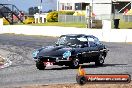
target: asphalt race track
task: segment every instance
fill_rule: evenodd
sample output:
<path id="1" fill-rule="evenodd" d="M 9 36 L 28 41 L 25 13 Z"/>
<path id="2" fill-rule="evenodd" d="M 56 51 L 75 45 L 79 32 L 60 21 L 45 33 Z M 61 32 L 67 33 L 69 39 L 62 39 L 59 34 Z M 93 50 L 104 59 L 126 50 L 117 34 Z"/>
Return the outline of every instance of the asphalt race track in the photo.
<path id="1" fill-rule="evenodd" d="M 2 69 L 0 69 L 0 88 L 5 87 L 10 88 L 16 86 L 22 85 L 41 84 L 61 83 L 75 83 L 75 77 L 77 73 L 78 70 L 76 69 L 69 69 L 68 67 L 62 66 L 63 67 L 57 66 L 47 67 L 46 70 L 40 70 L 36 69 L 34 61 L 32 59 L 32 54 L 33 50 L 39 48 L 43 46 L 55 44 L 53 43 L 58 39 L 54 37 L 30 36 L 19 35 L 9 34 L 1 34 L 0 37 L 0 54 L 4 56 L 12 61 L 12 65 L 9 67 Z M 132 44 L 120 43 L 108 43 L 104 42 L 110 50 L 106 59 L 103 67 L 98 67 L 94 66 L 94 63 L 86 64 L 82 66 L 86 71 L 87 73 L 91 74 L 95 73 L 96 74 L 102 73 L 100 74 L 128 74 L 132 75 Z"/>

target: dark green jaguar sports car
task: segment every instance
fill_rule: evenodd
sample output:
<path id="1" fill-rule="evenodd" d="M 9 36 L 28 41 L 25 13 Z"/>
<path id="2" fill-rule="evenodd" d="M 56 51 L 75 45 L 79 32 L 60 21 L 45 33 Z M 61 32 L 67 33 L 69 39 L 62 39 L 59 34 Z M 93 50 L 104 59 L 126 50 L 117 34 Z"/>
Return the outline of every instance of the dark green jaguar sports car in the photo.
<path id="1" fill-rule="evenodd" d="M 92 35 L 76 34 L 67 34 L 69 35 L 64 35 L 60 36 L 58 40 L 54 45 L 50 46 L 43 47 L 33 52 L 33 58 L 36 63 L 36 65 L 37 69 L 42 70 L 44 70 L 46 66 L 57 65 L 64 66 L 62 65 L 69 66 L 71 68 L 78 68 L 79 66 L 79 64 L 94 62 L 96 66 L 102 66 L 104 63 L 105 57 L 107 56 L 108 50 L 105 45 L 104 45 L 100 42 L 98 38 Z"/>

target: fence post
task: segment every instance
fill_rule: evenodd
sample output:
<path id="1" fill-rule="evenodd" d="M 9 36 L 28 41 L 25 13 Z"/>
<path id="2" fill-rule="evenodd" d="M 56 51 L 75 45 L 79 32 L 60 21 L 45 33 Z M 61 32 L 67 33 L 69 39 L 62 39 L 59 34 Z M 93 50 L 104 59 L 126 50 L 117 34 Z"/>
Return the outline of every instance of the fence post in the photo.
<path id="1" fill-rule="evenodd" d="M 3 26 L 3 18 L 0 18 L 0 27 Z"/>
<path id="2" fill-rule="evenodd" d="M 65 24 L 66 22 L 66 15 L 64 15 L 65 17 Z"/>
<path id="3" fill-rule="evenodd" d="M 110 38 L 111 26 L 111 21 L 109 20 L 103 20 L 102 24 L 103 23 L 102 31 L 102 35 L 103 41 L 110 42 Z"/>
<path id="4" fill-rule="evenodd" d="M 0 18 L 0 31 L 1 29 L 0 34 L 3 33 L 3 18 Z"/>
<path id="5" fill-rule="evenodd" d="M 128 16 L 128 22 L 130 22 L 129 15 Z"/>

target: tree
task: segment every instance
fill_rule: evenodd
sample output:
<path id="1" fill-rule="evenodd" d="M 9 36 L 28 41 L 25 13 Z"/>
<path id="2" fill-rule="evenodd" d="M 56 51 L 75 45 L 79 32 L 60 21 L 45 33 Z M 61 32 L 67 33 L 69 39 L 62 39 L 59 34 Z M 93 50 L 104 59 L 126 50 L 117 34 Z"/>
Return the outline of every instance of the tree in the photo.
<path id="1" fill-rule="evenodd" d="M 31 7 L 29 9 L 29 15 L 34 15 L 34 9 L 35 8 Z"/>
<path id="2" fill-rule="evenodd" d="M 38 7 L 34 7 L 34 14 L 39 13 L 39 11 Z"/>
<path id="3" fill-rule="evenodd" d="M 50 22 L 58 22 L 58 12 L 54 11 L 56 12 L 50 12 L 47 16 L 47 21 Z"/>
<path id="4" fill-rule="evenodd" d="M 51 10 L 47 11 L 48 13 L 53 11 Z"/>
<path id="5" fill-rule="evenodd" d="M 39 13 L 39 11 L 38 7 L 30 7 L 29 10 L 29 15 L 33 15 L 37 13 Z"/>

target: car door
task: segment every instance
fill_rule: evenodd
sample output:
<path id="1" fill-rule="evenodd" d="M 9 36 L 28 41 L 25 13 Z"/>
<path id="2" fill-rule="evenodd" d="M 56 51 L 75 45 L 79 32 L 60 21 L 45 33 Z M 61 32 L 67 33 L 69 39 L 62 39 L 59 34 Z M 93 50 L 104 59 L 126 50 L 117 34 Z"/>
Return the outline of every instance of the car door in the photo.
<path id="1" fill-rule="evenodd" d="M 92 55 L 88 54 L 90 49 L 88 45 L 88 42 L 87 37 L 83 36 L 80 37 L 76 39 L 80 42 L 79 43 L 80 47 L 76 48 L 76 53 L 82 54 L 81 55 L 83 59 L 88 57 Z"/>
<path id="2" fill-rule="evenodd" d="M 88 40 L 89 50 L 88 52 L 91 58 L 92 57 L 97 56 L 99 54 L 98 45 L 94 37 L 87 37 Z"/>
<path id="3" fill-rule="evenodd" d="M 85 37 L 86 41 L 82 43 L 83 48 L 82 46 L 80 49 L 80 50 L 82 54 L 82 58 L 86 59 L 92 56 L 92 55 L 91 51 L 90 53 L 91 49 L 89 46 L 89 43 L 87 37 Z"/>

